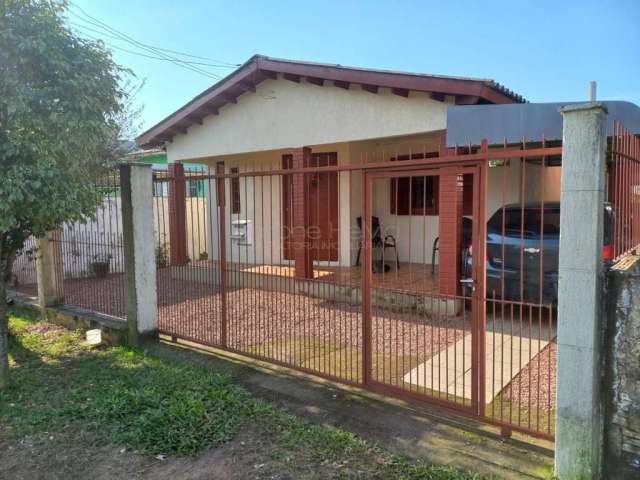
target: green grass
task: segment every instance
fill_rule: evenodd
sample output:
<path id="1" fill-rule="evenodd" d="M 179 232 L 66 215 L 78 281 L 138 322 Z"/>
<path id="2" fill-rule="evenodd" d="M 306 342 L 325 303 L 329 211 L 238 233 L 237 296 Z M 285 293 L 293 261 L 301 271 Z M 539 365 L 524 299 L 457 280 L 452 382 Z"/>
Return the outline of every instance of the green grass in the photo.
<path id="1" fill-rule="evenodd" d="M 229 377 L 200 365 L 173 359 L 160 359 L 142 351 L 118 347 L 90 347 L 83 342 L 82 334 L 37 321 L 15 313 L 10 314 L 10 343 L 11 387 L 0 394 L 0 437 L 16 443 L 26 436 L 46 432 L 89 431 L 98 443 L 126 445 L 144 454 L 196 455 L 204 449 L 230 442 L 244 429 L 252 427 L 263 433 L 266 442 L 284 456 L 293 455 L 297 460 L 296 471 L 312 471 L 327 462 L 349 463 L 351 470 L 344 470 L 340 478 L 378 478 L 475 480 L 483 477 L 446 467 L 436 467 L 396 456 L 366 442 L 352 433 L 330 426 L 316 424 L 289 414 L 267 402 L 254 397 Z"/>

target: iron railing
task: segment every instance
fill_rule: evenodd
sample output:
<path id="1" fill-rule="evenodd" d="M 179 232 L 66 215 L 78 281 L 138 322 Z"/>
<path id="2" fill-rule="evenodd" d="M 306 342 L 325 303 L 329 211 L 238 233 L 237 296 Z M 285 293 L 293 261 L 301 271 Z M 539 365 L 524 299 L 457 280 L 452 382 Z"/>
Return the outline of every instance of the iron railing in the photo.
<path id="1" fill-rule="evenodd" d="M 551 438 L 554 433 L 557 271 L 557 228 L 561 147 L 542 141 L 492 147 L 486 145 L 441 151 L 413 147 L 362 153 L 359 161 L 343 162 L 336 151 L 291 151 L 266 159 L 246 159 L 172 174 L 156 173 L 154 181 L 158 278 L 159 329 L 166 336 L 216 347 L 384 393 L 438 404 L 501 426 Z M 511 225 L 510 214 L 520 219 Z"/>
<path id="2" fill-rule="evenodd" d="M 637 251 L 640 246 L 640 139 L 618 122 L 614 122 L 612 135 L 610 140 L 608 198 L 613 208 L 614 221 L 610 256 L 616 261 L 627 255 Z"/>

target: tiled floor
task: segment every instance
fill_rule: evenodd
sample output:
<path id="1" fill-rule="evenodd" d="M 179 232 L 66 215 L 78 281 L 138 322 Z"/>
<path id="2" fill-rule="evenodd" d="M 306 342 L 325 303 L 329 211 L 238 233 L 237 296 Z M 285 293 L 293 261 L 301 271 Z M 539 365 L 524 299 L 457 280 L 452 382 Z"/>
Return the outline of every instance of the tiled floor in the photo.
<path id="1" fill-rule="evenodd" d="M 373 288 L 395 290 L 414 293 L 431 293 L 437 289 L 438 279 L 437 265 L 433 272 L 430 264 L 408 263 L 401 263 L 399 271 L 392 267 L 392 263 L 387 262 L 391 267 L 389 271 L 382 273 L 373 273 Z M 317 266 L 314 269 L 314 278 L 324 281 L 341 285 L 360 286 L 362 279 L 362 267 L 350 266 L 351 267 Z M 294 266 L 266 265 L 241 265 L 240 269 L 245 272 L 288 277 L 293 277 L 295 273 Z"/>
<path id="2" fill-rule="evenodd" d="M 467 335 L 445 350 L 436 354 L 432 358 L 413 369 L 404 376 L 404 382 L 430 389 L 443 392 L 467 399 L 471 399 L 472 387 L 472 335 Z M 491 332 L 487 331 L 485 336 L 486 366 L 487 373 L 485 380 L 486 403 L 490 404 L 493 400 L 514 377 L 543 349 L 548 345 L 547 341 Z"/>

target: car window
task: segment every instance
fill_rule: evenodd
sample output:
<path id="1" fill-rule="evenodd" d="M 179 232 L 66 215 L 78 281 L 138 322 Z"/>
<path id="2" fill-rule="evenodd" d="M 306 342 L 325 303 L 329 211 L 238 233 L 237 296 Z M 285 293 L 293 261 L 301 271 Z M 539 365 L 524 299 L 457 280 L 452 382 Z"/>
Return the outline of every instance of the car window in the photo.
<path id="1" fill-rule="evenodd" d="M 544 223 L 543 230 L 545 236 L 559 236 L 560 216 L 558 209 L 545 209 L 543 217 L 541 210 L 537 208 L 526 208 L 524 211 L 524 222 L 522 222 L 522 210 L 510 208 L 505 210 L 504 233 L 508 236 L 540 237 L 542 223 Z M 496 234 L 502 234 L 503 212 L 500 208 L 493 216 L 488 224 L 488 232 Z"/>

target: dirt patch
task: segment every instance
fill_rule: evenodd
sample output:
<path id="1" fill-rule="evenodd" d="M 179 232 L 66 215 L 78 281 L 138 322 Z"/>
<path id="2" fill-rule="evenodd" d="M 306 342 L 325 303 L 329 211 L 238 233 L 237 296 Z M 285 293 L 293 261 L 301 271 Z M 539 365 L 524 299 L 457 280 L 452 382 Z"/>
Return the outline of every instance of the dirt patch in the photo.
<path id="1" fill-rule="evenodd" d="M 205 480 L 288 479 L 322 478 L 326 479 L 350 477 L 382 478 L 376 472 L 385 461 L 372 450 L 362 458 L 352 458 L 347 455 L 335 461 L 315 457 L 308 449 L 281 444 L 280 432 L 270 431 L 264 426 L 253 425 L 242 432 L 232 441 L 217 448 L 210 449 L 195 457 L 169 457 L 144 455 L 117 445 L 101 445 L 89 434 L 78 431 L 59 432 L 45 432 L 13 442 L 5 441 L 0 430 L 0 478 L 10 478 L 15 480 L 60 479 L 82 479 L 107 480 L 118 478 L 149 480 Z"/>
<path id="2" fill-rule="evenodd" d="M 8 441 L 0 430 L 0 478 L 19 480 L 54 479 L 70 479 L 91 478 L 97 480 L 106 480 L 116 478 L 135 478 L 153 463 L 153 459 L 146 458 L 119 446 L 98 444 L 93 436 L 81 431 L 71 431 L 64 432 L 44 432 L 15 441 Z"/>
<path id="3" fill-rule="evenodd" d="M 48 337 L 56 336 L 62 332 L 68 332 L 68 330 L 63 327 L 57 325 L 46 323 L 41 323 L 37 324 L 33 324 L 27 325 L 24 329 L 25 333 L 39 334 L 45 337 L 50 336 Z"/>

